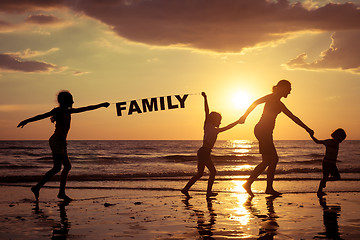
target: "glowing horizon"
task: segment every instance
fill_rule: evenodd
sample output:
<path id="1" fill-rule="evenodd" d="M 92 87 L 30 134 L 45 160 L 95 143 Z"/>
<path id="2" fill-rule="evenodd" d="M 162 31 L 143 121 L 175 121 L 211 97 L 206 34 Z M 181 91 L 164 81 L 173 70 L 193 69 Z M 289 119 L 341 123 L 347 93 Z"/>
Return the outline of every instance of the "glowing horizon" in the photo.
<path id="1" fill-rule="evenodd" d="M 190 0 L 169 2 L 156 0 L 156 6 L 145 2 L 117 1 L 108 4 L 81 0 L 74 4 L 70 2 L 53 2 L 45 4 L 37 1 L 6 3 L 0 2 L 0 89 L 1 140 L 48 139 L 53 131 L 53 125 L 47 120 L 30 124 L 23 129 L 17 129 L 16 125 L 22 120 L 48 111 L 57 106 L 56 95 L 60 90 L 67 89 L 74 95 L 74 108 L 107 101 L 111 103 L 160 96 L 207 92 L 210 109 L 223 115 L 222 126 L 238 119 L 253 101 L 271 92 L 272 86 L 282 79 L 288 79 L 292 84 L 292 92 L 287 99 L 282 100 L 289 109 L 315 131 L 315 135 L 321 139 L 329 138 L 331 132 L 340 126 L 348 132 L 348 139 L 360 139 L 359 119 L 360 61 L 359 57 L 360 21 L 359 1 L 307 1 L 281 3 L 276 1 L 260 0 L 257 5 L 240 0 L 225 6 L 221 0 L 214 0 L 212 4 L 202 1 L 193 6 Z M 115 106 L 73 116 L 69 139 L 202 139 L 204 115 L 203 100 L 200 95 L 190 95 L 185 108 L 117 117 Z M 253 129 L 260 117 L 262 106 L 258 106 L 251 114 L 245 124 L 219 135 L 219 139 L 254 139 Z M 274 139 L 309 139 L 308 134 L 282 114 L 278 117 L 274 135 Z"/>

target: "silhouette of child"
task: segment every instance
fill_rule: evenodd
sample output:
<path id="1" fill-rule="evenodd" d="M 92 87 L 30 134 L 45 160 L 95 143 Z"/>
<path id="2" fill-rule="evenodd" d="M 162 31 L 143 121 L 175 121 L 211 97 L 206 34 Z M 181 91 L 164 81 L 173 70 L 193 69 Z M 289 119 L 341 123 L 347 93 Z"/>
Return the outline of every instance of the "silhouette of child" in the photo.
<path id="1" fill-rule="evenodd" d="M 79 113 L 100 108 L 101 107 L 108 107 L 110 103 L 106 102 L 100 104 L 77 108 L 73 108 L 72 106 L 74 102 L 71 93 L 67 91 L 60 91 L 57 98 L 59 106 L 46 113 L 34 116 L 19 123 L 17 127 L 23 128 L 26 124 L 50 117 L 51 121 L 55 123 L 55 129 L 54 134 L 50 137 L 49 142 L 53 158 L 53 168 L 48 171 L 43 177 L 31 190 L 34 194 L 37 201 L 38 199 L 40 190 L 46 182 L 47 182 L 57 173 L 61 170 L 61 165 L 64 166 L 61 176 L 59 193 L 57 197 L 64 200 L 69 201 L 72 199 L 65 194 L 65 188 L 68 174 L 71 168 L 71 164 L 67 154 L 67 142 L 66 140 L 68 132 L 70 128 L 71 114 L 75 113 Z"/>
<path id="2" fill-rule="evenodd" d="M 336 130 L 331 134 L 332 139 L 323 140 L 319 140 L 315 138 L 313 134 L 310 135 L 314 142 L 318 144 L 322 144 L 325 145 L 326 149 L 325 155 L 322 164 L 322 168 L 323 176 L 320 182 L 317 194 L 319 198 L 327 194 L 322 191 L 326 186 L 326 181 L 334 181 L 340 179 L 340 175 L 336 164 L 338 153 L 339 148 L 339 144 L 346 138 L 346 132 L 340 128 Z"/>
<path id="3" fill-rule="evenodd" d="M 239 123 L 239 120 L 224 127 L 218 128 L 221 123 L 222 116 L 217 112 L 213 112 L 209 113 L 208 103 L 206 94 L 202 91 L 202 95 L 204 98 L 205 116 L 204 129 L 203 146 L 197 151 L 198 165 L 198 170 L 196 174 L 192 177 L 186 185 L 181 191 L 184 195 L 190 198 L 188 191 L 195 182 L 202 177 L 204 172 L 205 166 L 209 169 L 210 175 L 208 181 L 207 192 L 206 196 L 207 198 L 218 195 L 216 193 L 212 192 L 212 188 L 214 181 L 216 173 L 217 173 L 215 167 L 211 158 L 211 152 L 214 145 L 216 141 L 218 133 L 231 129 Z"/>

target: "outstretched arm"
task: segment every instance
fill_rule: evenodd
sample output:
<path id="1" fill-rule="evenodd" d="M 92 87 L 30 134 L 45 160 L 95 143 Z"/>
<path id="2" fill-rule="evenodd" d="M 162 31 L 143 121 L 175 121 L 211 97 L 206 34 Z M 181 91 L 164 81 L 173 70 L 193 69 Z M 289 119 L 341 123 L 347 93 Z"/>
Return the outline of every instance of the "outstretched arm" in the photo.
<path id="1" fill-rule="evenodd" d="M 32 122 L 44 119 L 52 116 L 52 111 L 42 114 L 40 114 L 35 116 L 22 121 L 17 125 L 17 127 L 21 127 L 22 128 L 27 124 L 31 122 Z"/>
<path id="2" fill-rule="evenodd" d="M 247 117 L 258 105 L 263 103 L 267 101 L 267 100 L 270 96 L 271 95 L 266 95 L 268 96 L 265 96 L 253 102 L 250 106 L 246 111 L 243 116 L 239 119 L 239 123 L 244 123 Z"/>
<path id="3" fill-rule="evenodd" d="M 320 140 L 319 140 L 312 134 L 310 134 L 310 136 L 313 140 L 315 143 L 320 144 L 324 144 L 324 141 Z"/>
<path id="4" fill-rule="evenodd" d="M 223 132 L 232 128 L 235 126 L 240 123 L 240 119 L 224 127 L 217 129 L 220 131 L 218 132 Z"/>
<path id="5" fill-rule="evenodd" d="M 206 120 L 209 114 L 209 108 L 207 98 L 207 96 L 205 92 L 202 92 L 202 96 L 204 97 L 204 106 L 205 114 L 205 118 Z"/>
<path id="6" fill-rule="evenodd" d="M 283 104 L 282 110 L 284 113 L 286 115 L 297 124 L 303 128 L 311 135 L 315 134 L 313 133 L 315 132 L 306 125 L 297 117 L 288 109 L 287 109 L 285 105 Z"/>
<path id="7" fill-rule="evenodd" d="M 70 113 L 79 113 L 83 112 L 97 109 L 101 107 L 105 107 L 107 108 L 110 104 L 107 102 L 105 102 L 100 104 L 87 106 L 86 107 L 74 108 L 70 109 Z"/>

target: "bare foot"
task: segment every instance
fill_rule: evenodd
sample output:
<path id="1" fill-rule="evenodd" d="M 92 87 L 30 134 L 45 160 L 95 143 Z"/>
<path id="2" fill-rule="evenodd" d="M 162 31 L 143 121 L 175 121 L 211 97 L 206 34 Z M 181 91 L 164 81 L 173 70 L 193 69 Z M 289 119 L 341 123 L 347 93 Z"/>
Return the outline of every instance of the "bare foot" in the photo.
<path id="1" fill-rule="evenodd" d="M 32 187 L 31 190 L 33 193 L 36 199 L 37 202 L 39 199 L 39 189 L 35 187 Z"/>
<path id="2" fill-rule="evenodd" d="M 188 192 L 187 190 L 183 189 L 182 188 L 181 193 L 183 193 L 187 198 L 191 198 L 191 197 Z"/>
<path id="3" fill-rule="evenodd" d="M 64 200 L 64 201 L 68 201 L 69 202 L 73 200 L 64 193 L 65 194 L 61 194 L 59 193 L 57 197 Z"/>
<path id="4" fill-rule="evenodd" d="M 265 193 L 268 194 L 275 196 L 278 196 L 283 194 L 279 192 L 274 190 L 275 189 L 270 189 L 272 190 L 266 190 Z"/>
<path id="5" fill-rule="evenodd" d="M 218 195 L 218 193 L 210 192 L 211 193 L 207 193 L 206 196 L 207 198 L 214 197 Z"/>
<path id="6" fill-rule="evenodd" d="M 242 185 L 243 187 L 246 191 L 251 197 L 254 197 L 254 195 L 251 189 L 251 185 L 247 182 Z"/>

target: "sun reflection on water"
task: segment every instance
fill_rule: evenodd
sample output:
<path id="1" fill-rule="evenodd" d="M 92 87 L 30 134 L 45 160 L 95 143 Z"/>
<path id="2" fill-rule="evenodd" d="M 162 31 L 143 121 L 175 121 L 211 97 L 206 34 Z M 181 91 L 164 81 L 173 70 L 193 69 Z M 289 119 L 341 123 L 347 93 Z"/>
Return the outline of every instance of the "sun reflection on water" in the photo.
<path id="1" fill-rule="evenodd" d="M 230 143 L 231 147 L 236 155 L 237 156 L 243 156 L 250 153 L 250 152 L 253 147 L 253 141 L 249 140 L 231 140 Z"/>
<path id="2" fill-rule="evenodd" d="M 249 164 L 248 160 L 253 158 L 254 153 L 254 141 L 248 140 L 230 140 L 226 142 L 226 144 L 227 154 L 232 157 L 235 156 L 235 158 L 231 158 L 228 163 L 230 163 L 226 165 L 222 165 L 221 168 L 222 171 L 227 171 L 232 172 L 236 175 L 239 174 L 243 176 L 238 176 L 231 176 L 236 178 L 237 177 L 244 178 L 243 173 L 249 172 L 252 171 L 254 166 Z M 238 190 L 242 189 L 241 185 Z"/>
<path id="3" fill-rule="evenodd" d="M 232 211 L 233 214 L 231 215 L 230 219 L 237 222 L 241 225 L 246 225 L 249 223 L 250 219 L 250 215 L 249 211 L 245 208 L 246 203 L 249 199 L 248 195 L 242 186 L 245 182 L 246 181 L 244 181 L 235 180 L 231 182 L 233 186 L 232 190 L 234 193 L 235 199 L 234 208 Z"/>
<path id="4" fill-rule="evenodd" d="M 243 173 L 248 171 L 250 172 L 254 167 L 243 160 L 245 159 L 239 158 L 239 163 L 226 166 L 222 166 L 222 170 L 227 171 L 232 171 L 235 175 L 230 178 L 234 179 L 228 182 L 227 190 L 231 192 L 232 194 L 231 198 L 232 202 L 230 210 L 231 214 L 229 218 L 234 224 L 240 228 L 248 228 L 251 221 L 252 216 L 247 207 L 249 200 L 249 196 L 245 190 L 242 186 L 245 182 L 245 175 L 239 176 L 236 175 L 236 172 Z M 239 157 L 253 156 L 254 152 L 254 141 L 248 140 L 231 140 L 226 143 L 228 149 L 231 153 L 230 154 Z M 236 159 L 231 161 L 236 162 Z"/>
<path id="5" fill-rule="evenodd" d="M 226 171 L 226 170 L 237 171 L 244 171 L 249 170 L 249 171 L 253 169 L 253 166 L 248 164 L 243 164 L 245 165 L 228 166 L 225 166 L 221 168 Z"/>

